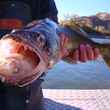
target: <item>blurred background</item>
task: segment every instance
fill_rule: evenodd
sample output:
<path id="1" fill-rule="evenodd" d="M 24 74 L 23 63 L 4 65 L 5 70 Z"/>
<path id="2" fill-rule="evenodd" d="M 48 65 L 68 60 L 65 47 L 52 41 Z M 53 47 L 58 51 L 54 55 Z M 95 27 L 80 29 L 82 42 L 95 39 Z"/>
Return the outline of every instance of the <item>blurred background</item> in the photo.
<path id="1" fill-rule="evenodd" d="M 104 59 L 99 59 L 95 61 L 90 61 L 86 63 L 73 64 L 68 64 L 65 62 L 61 61 L 56 65 L 55 65 L 53 69 L 48 72 L 45 78 L 45 80 L 42 86 L 44 87 L 42 88 L 60 89 L 110 89 L 110 70 L 103 60 Z M 107 11 L 108 15 L 106 16 L 110 18 L 109 11 L 110 13 L 110 0 L 72 0 L 55 0 L 59 12 L 58 16 L 60 21 L 61 20 L 65 20 L 73 16 L 89 16 L 94 15 L 98 13 L 102 13 L 101 16 L 103 18 Z"/>

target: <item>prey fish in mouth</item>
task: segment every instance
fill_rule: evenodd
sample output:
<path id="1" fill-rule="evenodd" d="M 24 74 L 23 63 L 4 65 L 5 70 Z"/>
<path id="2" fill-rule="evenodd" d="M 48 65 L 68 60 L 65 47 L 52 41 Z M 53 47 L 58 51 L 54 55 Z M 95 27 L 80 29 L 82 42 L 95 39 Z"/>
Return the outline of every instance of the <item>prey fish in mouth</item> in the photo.
<path id="1" fill-rule="evenodd" d="M 91 34 L 86 32 L 82 29 L 73 27 L 73 28 L 66 26 L 61 26 L 58 24 L 49 19 L 44 19 L 42 20 L 36 21 L 31 23 L 22 29 L 14 30 L 10 33 L 4 36 L 3 37 L 0 41 L 0 80 L 5 83 L 8 84 L 16 86 L 22 87 L 29 84 L 40 77 L 44 72 L 46 72 L 55 65 L 58 61 L 62 59 L 68 62 L 71 62 L 71 59 L 69 55 L 72 52 L 77 48 L 78 48 L 79 44 L 84 43 L 88 43 L 92 45 L 94 47 L 98 47 L 100 50 L 107 64 L 110 66 L 110 38 L 106 37 L 102 34 L 96 33 L 95 37 Z M 69 41 L 65 44 L 60 35 L 60 33 L 64 33 L 68 36 L 65 36 L 67 40 Z"/>

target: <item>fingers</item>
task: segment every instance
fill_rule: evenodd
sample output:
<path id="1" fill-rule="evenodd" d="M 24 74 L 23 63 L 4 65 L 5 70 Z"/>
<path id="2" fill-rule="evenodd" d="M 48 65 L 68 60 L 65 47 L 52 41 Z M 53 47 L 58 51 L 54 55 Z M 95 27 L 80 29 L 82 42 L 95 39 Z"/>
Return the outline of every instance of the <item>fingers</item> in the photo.
<path id="1" fill-rule="evenodd" d="M 87 57 L 86 46 L 82 44 L 81 44 L 79 48 L 79 60 L 83 62 L 87 61 Z"/>
<path id="2" fill-rule="evenodd" d="M 86 51 L 88 60 L 94 60 L 94 51 L 92 47 L 88 44 L 87 44 L 85 48 L 86 48 Z"/>
<path id="3" fill-rule="evenodd" d="M 78 50 L 77 48 L 73 54 L 73 61 L 74 59 L 77 63 L 77 61 L 85 62 L 89 60 L 95 60 L 96 59 L 101 55 L 99 49 L 98 48 L 94 48 L 92 47 L 88 44 L 82 44 L 78 47 L 80 48 Z"/>
<path id="4" fill-rule="evenodd" d="M 60 33 L 60 40 L 61 38 L 60 42 L 61 40 L 60 44 L 61 50 L 60 56 L 61 58 L 65 56 L 68 56 L 69 54 L 69 56 L 73 61 L 77 63 L 78 61 L 85 62 L 91 60 L 95 60 L 100 56 L 101 56 L 100 52 L 98 48 L 93 48 L 91 45 L 87 44 L 81 44 L 78 49 L 77 49 L 73 52 L 70 54 L 65 47 L 66 47 L 69 42 L 69 41 L 68 37 L 64 37 L 67 36 L 63 33 Z"/>
<path id="5" fill-rule="evenodd" d="M 100 56 L 101 56 L 100 50 L 98 48 L 94 48 L 94 59 L 96 59 Z"/>

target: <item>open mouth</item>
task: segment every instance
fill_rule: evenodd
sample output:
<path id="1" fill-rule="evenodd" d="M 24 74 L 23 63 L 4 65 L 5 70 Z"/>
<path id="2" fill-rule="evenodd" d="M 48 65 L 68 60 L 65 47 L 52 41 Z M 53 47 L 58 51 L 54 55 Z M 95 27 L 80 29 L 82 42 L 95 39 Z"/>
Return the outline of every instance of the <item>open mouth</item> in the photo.
<path id="1" fill-rule="evenodd" d="M 21 42 L 17 42 L 17 46 L 15 46 L 16 50 L 15 48 L 14 53 L 16 53 L 22 55 L 24 59 L 25 59 L 31 63 L 32 63 L 35 68 L 38 64 L 39 64 L 40 60 L 38 53 L 36 53 L 34 49 L 28 45 Z"/>
<path id="2" fill-rule="evenodd" d="M 6 78 L 8 77 L 15 76 L 21 79 L 27 75 L 27 76 L 33 72 L 37 67 L 39 64 L 41 59 L 40 58 L 38 53 L 37 55 L 37 53 L 32 47 L 21 41 L 21 42 L 17 40 L 9 38 L 7 38 L 0 41 L 1 46 L 0 44 L 0 51 L 2 54 L 0 57 L 0 75 L 6 77 Z"/>

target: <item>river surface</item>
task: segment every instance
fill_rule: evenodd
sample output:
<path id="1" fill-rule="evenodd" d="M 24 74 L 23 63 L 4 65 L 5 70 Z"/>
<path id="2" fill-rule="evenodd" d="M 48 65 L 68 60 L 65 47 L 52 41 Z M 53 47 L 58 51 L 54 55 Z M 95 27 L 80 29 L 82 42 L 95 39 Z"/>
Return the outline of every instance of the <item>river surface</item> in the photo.
<path id="1" fill-rule="evenodd" d="M 54 67 L 54 68 L 49 71 L 44 79 L 46 80 L 42 83 L 43 88 L 47 89 L 110 89 L 110 70 L 107 65 L 106 65 L 102 59 L 99 59 L 95 61 L 90 61 L 86 63 L 71 64 L 69 64 L 65 62 L 61 61 L 57 64 Z"/>

